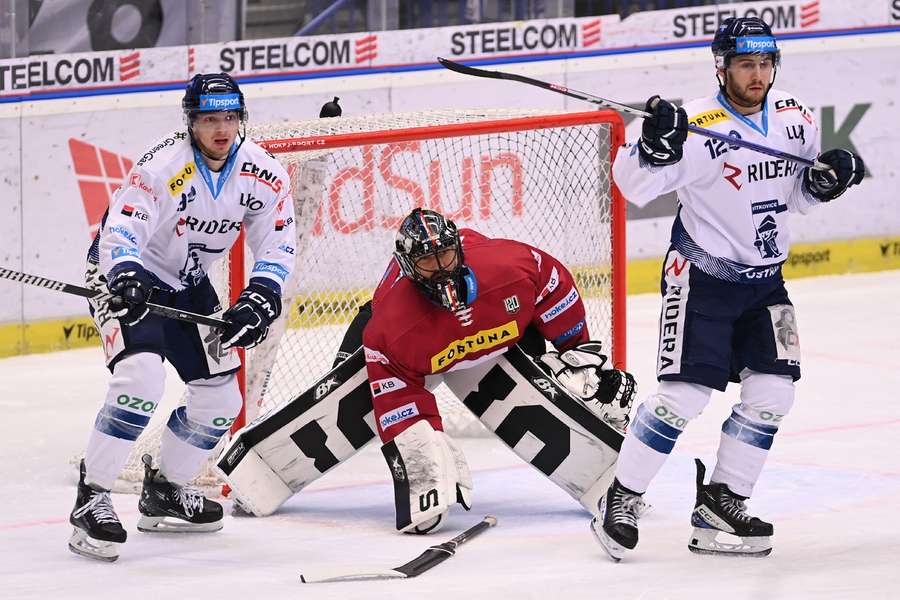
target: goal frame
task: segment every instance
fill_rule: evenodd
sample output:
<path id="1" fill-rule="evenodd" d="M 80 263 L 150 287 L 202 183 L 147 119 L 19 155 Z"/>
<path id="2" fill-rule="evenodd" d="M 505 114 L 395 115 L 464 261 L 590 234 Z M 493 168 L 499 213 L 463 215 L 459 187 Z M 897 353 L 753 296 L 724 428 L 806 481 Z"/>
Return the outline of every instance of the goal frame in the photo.
<path id="1" fill-rule="evenodd" d="M 611 176 L 612 166 L 618 151 L 625 143 L 624 121 L 619 113 L 608 109 L 589 111 L 508 118 L 459 124 L 424 126 L 391 130 L 315 135 L 316 136 L 254 141 L 267 150 L 275 154 L 414 141 L 418 140 L 474 136 L 494 133 L 559 128 L 605 123 L 610 129 L 611 258 L 611 318 L 612 362 L 616 368 L 626 369 L 626 263 L 626 202 Z M 246 284 L 245 249 L 243 230 L 230 252 L 228 274 L 230 302 L 232 305 Z M 246 361 L 243 349 L 239 349 L 241 368 L 237 375 L 244 404 L 231 429 L 233 434 L 245 425 L 247 412 Z"/>

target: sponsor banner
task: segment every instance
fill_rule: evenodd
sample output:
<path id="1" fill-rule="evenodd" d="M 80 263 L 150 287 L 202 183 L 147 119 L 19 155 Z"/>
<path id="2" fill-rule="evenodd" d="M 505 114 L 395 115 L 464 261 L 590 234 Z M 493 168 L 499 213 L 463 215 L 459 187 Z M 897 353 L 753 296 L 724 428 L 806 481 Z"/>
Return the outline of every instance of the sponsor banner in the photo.
<path id="1" fill-rule="evenodd" d="M 794 245 L 783 270 L 786 280 L 814 276 L 869 272 L 900 269 L 900 236 L 842 240 L 819 243 Z M 45 352 L 99 345 L 99 337 L 90 318 L 79 318 L 33 322 L 23 325 L 18 323 L 0 325 L 0 358 L 23 354 Z M 659 281 L 662 256 L 647 259 L 629 260 L 627 270 L 628 294 L 659 293 Z M 366 291 L 358 294 L 333 295 L 331 302 L 335 304 L 359 303 L 370 294 Z M 366 361 L 387 363 L 387 358 L 376 351 L 366 348 Z M 312 326 L 319 323 L 307 322 L 292 322 L 291 326 Z M 313 298 L 301 298 L 296 304 L 312 304 Z M 328 321 L 335 325 L 339 321 Z"/>
<path id="2" fill-rule="evenodd" d="M 758 16 L 772 25 L 775 34 L 804 33 L 886 26 L 898 21 L 896 2 L 888 8 L 888 0 L 857 0 L 851 3 L 838 0 L 775 1 L 727 4 L 635 13 L 623 19 L 617 15 L 494 23 L 428 29 L 363 32 L 350 34 L 247 40 L 227 43 L 60 55 L 43 55 L 0 61 L 0 98 L 67 90 L 91 90 L 144 85 L 169 86 L 187 79 L 195 72 L 226 71 L 237 77 L 296 76 L 434 65 L 436 55 L 459 60 L 501 59 L 510 57 L 579 55 L 599 51 L 689 43 L 712 38 L 720 22 L 732 16 Z"/>
<path id="3" fill-rule="evenodd" d="M 184 82 L 188 77 L 187 63 L 188 47 L 175 47 L 54 55 L 37 55 L 26 58 L 4 60 L 0 61 L 0 100 L 7 98 L 26 99 L 28 95 L 55 92 L 70 92 L 142 86 L 156 86 Z"/>

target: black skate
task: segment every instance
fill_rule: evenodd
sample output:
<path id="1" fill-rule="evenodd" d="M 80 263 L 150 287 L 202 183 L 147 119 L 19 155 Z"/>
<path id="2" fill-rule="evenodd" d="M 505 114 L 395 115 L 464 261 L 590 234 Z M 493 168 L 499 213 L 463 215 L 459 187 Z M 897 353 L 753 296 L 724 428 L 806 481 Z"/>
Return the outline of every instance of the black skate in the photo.
<path id="1" fill-rule="evenodd" d="M 635 493 L 622 486 L 616 478 L 599 503 L 599 515 L 594 518 L 591 523 L 591 528 L 596 538 L 607 553 L 615 562 L 619 562 L 623 557 L 626 551 L 636 547 L 638 540 L 638 534 L 637 521 L 643 511 L 645 505 L 640 494 Z"/>
<path id="2" fill-rule="evenodd" d="M 69 548 L 72 552 L 86 557 L 109 562 L 115 561 L 118 557 L 117 545 L 126 542 L 127 534 L 113 508 L 109 491 L 96 489 L 85 484 L 85 467 L 83 459 L 80 465 L 80 476 L 78 485 L 76 503 L 69 520 L 74 529 L 69 541 Z"/>
<path id="3" fill-rule="evenodd" d="M 169 482 L 158 470 L 152 468 L 152 457 L 146 453 L 142 458 L 145 468 L 145 475 L 138 507 L 141 514 L 137 527 L 140 532 L 159 532 L 172 533 L 217 531 L 222 528 L 223 509 L 219 503 L 206 499 L 199 490 L 186 486 L 182 486 Z"/>
<path id="4" fill-rule="evenodd" d="M 697 467 L 697 498 L 691 520 L 694 529 L 688 546 L 691 551 L 700 554 L 760 557 L 768 556 L 772 551 L 771 538 L 773 531 L 773 525 L 758 518 L 749 516 L 746 511 L 745 498 L 732 493 L 725 484 L 715 482 L 704 486 L 705 467 L 699 459 L 695 459 Z M 741 539 L 734 543 L 715 539 L 721 532 Z"/>

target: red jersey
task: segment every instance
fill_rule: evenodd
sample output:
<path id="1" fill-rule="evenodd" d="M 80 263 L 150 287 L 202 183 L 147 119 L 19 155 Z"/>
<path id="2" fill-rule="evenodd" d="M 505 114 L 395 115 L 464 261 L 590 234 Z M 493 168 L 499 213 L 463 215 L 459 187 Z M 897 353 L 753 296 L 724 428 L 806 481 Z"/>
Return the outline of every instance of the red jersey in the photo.
<path id="1" fill-rule="evenodd" d="M 470 273 L 467 281 L 468 307 L 455 313 L 432 301 L 409 279 L 401 275 L 398 263 L 393 259 L 373 296 L 371 318 L 364 331 L 363 342 L 378 432 L 385 443 L 419 420 L 427 419 L 436 430 L 443 430 L 434 395 L 425 388 L 425 376 L 469 367 L 499 355 L 520 339 L 529 325 L 533 325 L 560 351 L 589 339 L 584 307 L 571 273 L 554 257 L 527 244 L 510 240 L 488 238 L 472 230 L 460 229 L 465 264 Z"/>

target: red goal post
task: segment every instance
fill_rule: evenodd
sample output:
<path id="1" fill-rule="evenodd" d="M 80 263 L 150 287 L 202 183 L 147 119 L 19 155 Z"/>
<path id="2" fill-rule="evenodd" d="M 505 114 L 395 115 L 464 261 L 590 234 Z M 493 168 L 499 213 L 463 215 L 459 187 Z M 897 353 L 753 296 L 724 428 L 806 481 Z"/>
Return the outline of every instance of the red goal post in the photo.
<path id="1" fill-rule="evenodd" d="M 592 339 L 602 339 L 616 366 L 625 367 L 625 202 L 611 179 L 611 164 L 625 137 L 621 116 L 614 111 L 562 112 L 511 110 L 443 110 L 268 124 L 250 129 L 247 135 L 276 156 L 289 172 L 295 206 L 297 267 L 284 289 L 284 316 L 274 324 L 266 341 L 248 353 L 240 377 L 246 408 L 234 428 L 298 395 L 330 368 L 345 329 L 362 303 L 369 299 L 390 258 L 398 222 L 416 205 L 437 209 L 460 225 L 488 235 L 525 241 L 556 256 L 574 273 L 585 302 Z M 224 273 L 210 273 L 222 296 L 233 301 L 245 284 L 251 258 L 240 242 L 233 249 Z M 447 430 L 455 435 L 477 435 L 485 429 L 442 386 L 435 390 Z M 139 441 L 121 479 L 140 481 L 140 454 L 155 451 L 161 433 L 148 431 Z M 194 483 L 208 487 L 217 485 L 211 469 L 205 469 Z"/>

